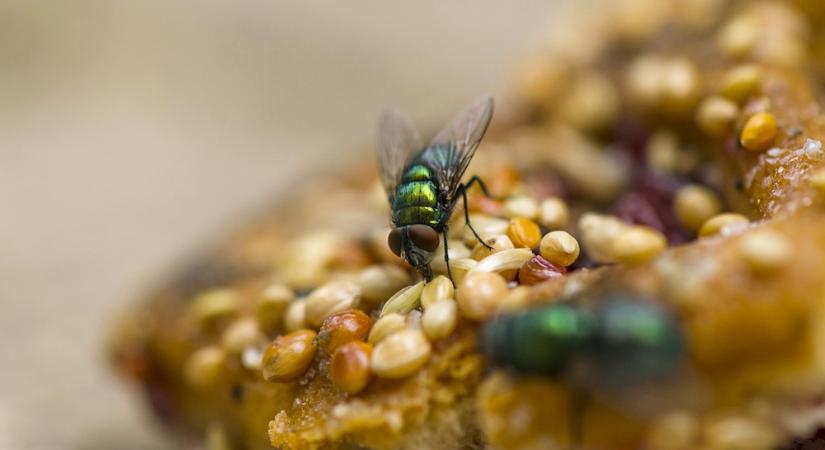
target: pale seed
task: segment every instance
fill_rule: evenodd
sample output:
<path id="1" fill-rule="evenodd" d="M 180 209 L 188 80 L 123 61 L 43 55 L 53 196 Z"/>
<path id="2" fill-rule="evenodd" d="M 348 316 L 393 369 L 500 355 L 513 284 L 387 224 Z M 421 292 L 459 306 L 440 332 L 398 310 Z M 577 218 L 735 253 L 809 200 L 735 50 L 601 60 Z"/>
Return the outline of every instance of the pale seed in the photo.
<path id="1" fill-rule="evenodd" d="M 537 218 L 539 214 L 539 205 L 535 198 L 525 195 L 518 195 L 510 198 L 504 203 L 501 214 L 507 218 L 522 217 L 533 219 Z"/>
<path id="2" fill-rule="evenodd" d="M 448 336 L 455 330 L 457 322 L 457 306 L 455 301 L 451 299 L 442 299 L 432 304 L 424 312 L 421 319 L 422 329 L 427 338 L 433 341 L 442 339 Z"/>
<path id="3" fill-rule="evenodd" d="M 370 365 L 372 372 L 378 377 L 393 379 L 403 378 L 415 373 L 427 363 L 431 353 L 431 345 L 420 330 L 403 330 L 387 337 L 376 345 L 371 356 Z"/>
<path id="4" fill-rule="evenodd" d="M 184 378 L 191 386 L 201 389 L 208 388 L 214 385 L 220 381 L 225 373 L 226 354 L 223 350 L 217 347 L 206 347 L 197 350 L 188 357 L 184 367 Z"/>
<path id="5" fill-rule="evenodd" d="M 564 267 L 571 265 L 578 258 L 580 251 L 578 241 L 566 231 L 551 231 L 543 237 L 540 243 L 540 252 L 541 256 L 551 263 Z"/>
<path id="6" fill-rule="evenodd" d="M 394 333 L 402 330 L 406 328 L 405 318 L 401 314 L 395 313 L 390 313 L 378 319 L 373 325 L 368 335 L 367 341 L 371 344 L 375 345 L 388 336 Z"/>
<path id="7" fill-rule="evenodd" d="M 451 265 L 454 260 L 471 257 L 471 250 L 467 248 L 467 247 L 462 240 L 448 240 L 449 254 Z M 434 272 L 443 274 L 447 272 L 447 268 L 444 256 L 444 249 L 443 240 L 442 240 L 430 264 L 431 268 Z"/>
<path id="8" fill-rule="evenodd" d="M 560 104 L 558 112 L 560 118 L 573 126 L 586 130 L 599 130 L 613 121 L 620 110 L 620 99 L 616 89 L 609 78 L 596 73 L 590 73 L 578 78 Z"/>
<path id="9" fill-rule="evenodd" d="M 656 55 L 646 54 L 638 57 L 628 66 L 626 77 L 626 87 L 629 93 L 631 100 L 646 107 L 653 107 L 657 105 L 662 101 L 664 94 L 664 62 L 662 58 Z"/>
<path id="10" fill-rule="evenodd" d="M 262 366 L 263 348 L 256 345 L 251 345 L 244 349 L 241 354 L 241 364 L 245 369 L 253 371 L 261 370 Z"/>
<path id="11" fill-rule="evenodd" d="M 748 265 L 754 272 L 765 273 L 776 270 L 786 265 L 791 258 L 791 246 L 786 237 L 779 233 L 769 230 L 759 230 L 747 234 L 742 237 L 738 245 L 739 253 Z"/>
<path id="12" fill-rule="evenodd" d="M 708 219 L 701 227 L 698 233 L 699 237 L 706 237 L 724 233 L 728 229 L 739 227 L 743 227 L 749 223 L 749 219 L 744 215 L 736 213 L 722 213 Z"/>
<path id="13" fill-rule="evenodd" d="M 695 104 L 701 92 L 700 78 L 698 69 L 694 63 L 690 59 L 680 57 L 669 60 L 665 63 L 662 82 L 664 90 L 664 101 L 662 106 L 670 113 L 679 114 L 690 111 Z"/>
<path id="14" fill-rule="evenodd" d="M 482 214 L 470 214 L 470 222 L 480 237 L 484 239 L 491 236 L 504 234 L 507 232 L 509 224 L 507 220 Z M 463 236 L 463 240 L 467 247 L 473 248 L 478 241 L 469 226 L 464 226 Z"/>
<path id="15" fill-rule="evenodd" d="M 359 276 L 357 281 L 361 289 L 363 300 L 368 302 L 377 303 L 384 302 L 400 289 L 411 283 L 411 278 L 408 272 L 397 265 L 391 264 L 380 264 L 368 267 L 363 270 Z"/>
<path id="16" fill-rule="evenodd" d="M 496 235 L 484 239 L 485 245 L 478 243 L 472 251 L 471 256 L 474 259 L 479 261 L 492 254 L 502 250 L 513 249 L 514 247 L 513 243 L 507 235 Z"/>
<path id="17" fill-rule="evenodd" d="M 731 131 L 736 120 L 739 114 L 739 108 L 734 102 L 720 97 L 713 96 L 706 99 L 700 104 L 697 111 L 696 120 L 700 128 L 706 133 L 711 136 L 720 137 Z"/>
<path id="18" fill-rule="evenodd" d="M 423 314 L 421 310 L 417 309 L 413 309 L 413 310 L 406 314 L 405 321 L 406 327 L 412 329 L 421 329 L 421 318 Z"/>
<path id="19" fill-rule="evenodd" d="M 680 151 L 676 137 L 672 132 L 666 131 L 658 131 L 649 138 L 645 150 L 646 162 L 652 169 L 659 173 L 671 174 L 675 172 L 679 169 L 681 156 Z"/>
<path id="20" fill-rule="evenodd" d="M 404 314 L 418 307 L 420 303 L 421 294 L 424 288 L 424 282 L 423 280 L 411 286 L 404 287 L 391 297 L 384 305 L 380 314 L 382 317 L 391 313 L 400 313 Z"/>
<path id="21" fill-rule="evenodd" d="M 338 312 L 356 307 L 359 303 L 361 293 L 361 289 L 355 282 L 346 280 L 336 280 L 328 283 L 314 290 L 306 299 L 305 314 L 306 320 L 308 324 L 314 327 L 320 326 L 323 320 L 327 317 Z"/>
<path id="22" fill-rule="evenodd" d="M 734 57 L 742 57 L 751 52 L 758 42 L 760 30 L 759 26 L 752 17 L 741 14 L 728 21 L 719 32 L 717 39 L 717 44 L 722 51 L 729 56 Z"/>
<path id="23" fill-rule="evenodd" d="M 420 300 L 422 307 L 426 309 L 432 304 L 440 300 L 449 299 L 454 297 L 454 287 L 450 279 L 440 274 L 425 285 L 422 291 Z"/>
<path id="24" fill-rule="evenodd" d="M 233 316 L 237 313 L 239 302 L 238 294 L 235 290 L 228 288 L 215 288 L 199 294 L 190 305 L 190 312 L 202 327 L 206 328 L 210 328 L 216 325 L 219 321 Z"/>
<path id="25" fill-rule="evenodd" d="M 496 311 L 501 300 L 508 291 L 506 280 L 500 275 L 496 273 L 482 272 L 474 272 L 467 275 L 462 282 L 457 292 L 457 301 L 463 315 L 473 320 L 483 320 L 493 315 Z"/>
<path id="26" fill-rule="evenodd" d="M 339 232 L 332 230 L 313 230 L 299 236 L 295 239 L 291 240 L 280 256 L 279 260 L 280 276 L 287 285 L 295 289 L 306 289 L 320 284 L 328 275 L 330 267 L 344 238 Z"/>
<path id="27" fill-rule="evenodd" d="M 543 200 L 540 205 L 540 211 L 539 222 L 544 226 L 552 230 L 566 228 L 569 220 L 569 210 L 567 204 L 561 199 L 557 197 L 551 197 Z"/>
<path id="28" fill-rule="evenodd" d="M 664 235 L 655 229 L 646 226 L 638 225 L 633 225 L 625 228 L 616 238 L 613 245 L 613 254 L 618 262 L 633 264 L 638 264 L 646 262 L 658 255 L 667 247 L 667 241 Z"/>
<path id="29" fill-rule="evenodd" d="M 534 256 L 532 250 L 525 248 L 514 248 L 516 249 L 503 250 L 493 254 L 485 258 L 474 267 L 470 272 L 495 272 L 500 274 L 504 274 L 511 271 L 516 271 Z M 509 278 L 507 275 L 505 278 Z"/>
<path id="30" fill-rule="evenodd" d="M 237 320 L 228 326 L 224 332 L 221 339 L 221 345 L 224 350 L 231 354 L 239 354 L 248 346 L 265 342 L 266 338 L 260 329 L 256 321 L 251 317 Z"/>
<path id="31" fill-rule="evenodd" d="M 453 279 L 456 285 L 460 284 L 467 274 L 480 264 L 476 260 L 469 258 L 460 258 L 462 259 L 450 260 L 450 266 Z"/>
<path id="32" fill-rule="evenodd" d="M 300 299 L 292 302 L 288 305 L 284 315 L 284 329 L 288 332 L 296 331 L 306 327 L 306 300 Z"/>
<path id="33" fill-rule="evenodd" d="M 679 189 L 676 193 L 674 199 L 674 207 L 676 215 L 684 227 L 690 231 L 695 232 L 710 218 L 717 214 L 721 211 L 721 204 L 716 194 L 711 190 L 703 186 L 694 184 L 685 186 Z"/>
<path id="34" fill-rule="evenodd" d="M 281 284 L 273 284 L 268 286 L 262 291 L 257 300 L 256 316 L 261 329 L 271 332 L 280 328 L 283 323 L 283 319 L 287 306 L 294 300 L 295 296 L 294 292 L 285 285 Z"/>
<path id="35" fill-rule="evenodd" d="M 580 217 L 578 225 L 581 232 L 582 239 L 581 242 L 590 258 L 597 262 L 606 263 L 616 262 L 616 260 L 613 250 L 614 242 L 622 231 L 628 226 L 615 216 L 593 213 L 585 213 Z"/>
<path id="36" fill-rule="evenodd" d="M 759 94 L 763 75 L 760 67 L 752 64 L 746 64 L 734 68 L 727 72 L 722 79 L 720 89 L 720 94 L 729 99 L 740 104 L 750 97 Z"/>

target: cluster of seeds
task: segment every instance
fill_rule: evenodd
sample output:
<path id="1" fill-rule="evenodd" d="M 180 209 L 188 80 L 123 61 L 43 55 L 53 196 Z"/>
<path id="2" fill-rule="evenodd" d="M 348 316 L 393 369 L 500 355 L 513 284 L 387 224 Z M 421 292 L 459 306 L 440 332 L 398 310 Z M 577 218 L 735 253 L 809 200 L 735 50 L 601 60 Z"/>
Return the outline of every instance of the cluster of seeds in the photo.
<path id="1" fill-rule="evenodd" d="M 366 264 L 323 269 L 327 281 L 306 290 L 299 289 L 306 277 L 271 284 L 256 292 L 254 314 L 243 316 L 239 292 L 227 288 L 213 289 L 198 296 L 191 304 L 192 314 L 203 331 L 220 334 L 219 345 L 202 348 L 191 355 L 185 373 L 193 386 L 207 386 L 220 378 L 226 358 L 237 358 L 245 369 L 259 372 L 268 382 L 292 382 L 321 373 L 344 393 L 355 394 L 367 388 L 373 378 L 396 379 L 411 376 L 427 365 L 434 345 L 449 339 L 463 324 L 483 321 L 501 313 L 521 310 L 531 302 L 527 287 L 563 277 L 588 265 L 614 263 L 639 264 L 653 259 L 668 247 L 666 234 L 649 225 L 629 223 L 616 215 L 594 212 L 572 213 L 568 202 L 555 195 L 540 199 L 522 192 L 471 210 L 470 221 L 484 243 L 479 241 L 457 213 L 448 234 L 451 280 L 445 276 L 448 270 L 440 247 L 431 265 L 436 275 L 430 282 L 416 281 L 410 268 L 386 249 L 386 240 L 368 239 L 358 252 L 369 252 L 376 259 Z M 700 185 L 688 184 L 674 192 L 673 213 L 684 228 L 703 237 L 716 234 L 731 226 L 748 222 L 742 215 L 722 212 L 722 203 L 713 191 Z M 763 259 L 765 240 L 742 244 L 742 256 L 751 259 L 763 272 L 772 262 Z M 320 245 L 312 250 L 334 259 L 335 252 Z M 782 257 L 780 249 L 773 248 L 773 260 Z"/>

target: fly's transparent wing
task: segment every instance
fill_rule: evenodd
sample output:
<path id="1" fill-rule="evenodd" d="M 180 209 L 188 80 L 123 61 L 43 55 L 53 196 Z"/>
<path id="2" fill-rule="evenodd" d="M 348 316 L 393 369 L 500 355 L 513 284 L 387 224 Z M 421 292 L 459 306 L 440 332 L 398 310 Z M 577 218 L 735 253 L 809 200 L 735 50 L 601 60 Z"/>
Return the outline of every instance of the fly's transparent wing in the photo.
<path id="1" fill-rule="evenodd" d="M 434 168 L 438 178 L 439 189 L 452 195 L 457 189 L 466 170 L 477 148 L 487 129 L 493 114 L 493 98 L 485 94 L 470 107 L 460 114 L 434 137 L 428 148 L 435 151 L 426 152 L 427 163 Z"/>
<path id="2" fill-rule="evenodd" d="M 414 154 L 422 148 L 421 141 L 417 130 L 407 117 L 397 111 L 391 110 L 384 113 L 379 121 L 378 152 L 379 166 L 384 187 L 391 204 L 395 195 L 397 186 L 402 175 L 404 167 Z"/>

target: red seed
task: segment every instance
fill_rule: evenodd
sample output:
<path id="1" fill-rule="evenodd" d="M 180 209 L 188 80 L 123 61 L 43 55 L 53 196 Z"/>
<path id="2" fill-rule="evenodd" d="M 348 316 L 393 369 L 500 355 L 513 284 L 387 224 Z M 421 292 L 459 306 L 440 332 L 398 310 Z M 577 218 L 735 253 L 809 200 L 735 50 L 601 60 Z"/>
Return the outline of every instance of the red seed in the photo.
<path id="1" fill-rule="evenodd" d="M 518 276 L 520 284 L 525 285 L 532 285 L 540 283 L 553 278 L 558 278 L 567 272 L 565 268 L 551 263 L 539 255 L 536 255 L 521 267 Z"/>

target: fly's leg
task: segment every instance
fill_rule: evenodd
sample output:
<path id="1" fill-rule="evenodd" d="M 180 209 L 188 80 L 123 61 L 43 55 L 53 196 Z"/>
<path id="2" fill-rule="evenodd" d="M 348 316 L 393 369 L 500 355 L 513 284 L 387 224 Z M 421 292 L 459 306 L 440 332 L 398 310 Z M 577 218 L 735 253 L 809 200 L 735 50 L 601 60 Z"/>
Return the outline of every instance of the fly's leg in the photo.
<path id="1" fill-rule="evenodd" d="M 475 176 L 466 184 L 461 186 L 457 189 L 460 191 L 463 201 L 465 220 L 466 224 L 470 229 L 477 240 L 484 246 L 488 249 L 492 251 L 492 247 L 485 242 L 479 235 L 470 223 L 468 204 L 466 189 L 474 180 L 478 180 L 479 183 L 481 183 L 479 179 Z"/>
<path id="2" fill-rule="evenodd" d="M 485 196 L 492 199 L 497 200 L 501 200 L 503 198 L 492 195 L 489 191 L 486 185 L 481 178 L 474 174 L 464 185 L 464 189 L 470 189 L 473 184 L 478 184 L 482 191 Z"/>
<path id="3" fill-rule="evenodd" d="M 432 269 L 431 268 L 429 264 L 426 264 L 422 266 L 417 268 L 419 272 L 425 280 L 425 282 L 429 282 L 433 277 Z"/>
<path id="4" fill-rule="evenodd" d="M 448 250 L 447 227 L 445 226 L 442 232 L 444 244 L 444 256 L 447 269 L 447 273 L 449 278 L 452 283 L 454 288 L 456 287 L 451 272 Z"/>

